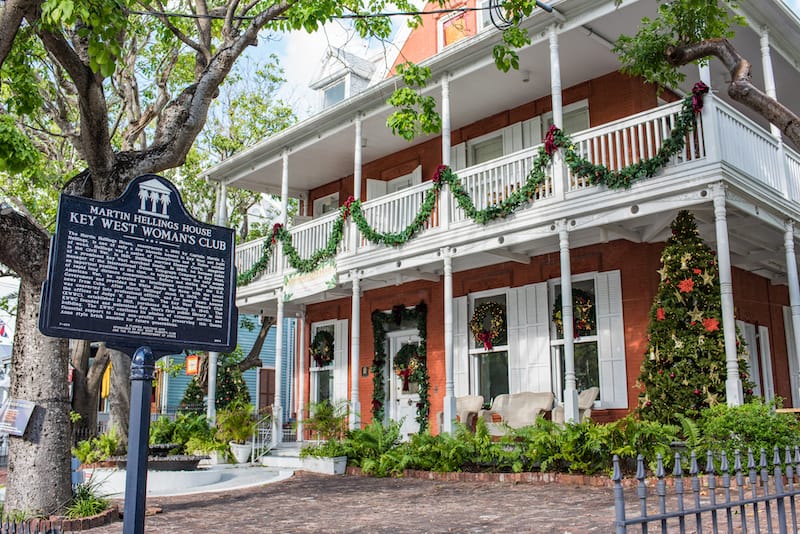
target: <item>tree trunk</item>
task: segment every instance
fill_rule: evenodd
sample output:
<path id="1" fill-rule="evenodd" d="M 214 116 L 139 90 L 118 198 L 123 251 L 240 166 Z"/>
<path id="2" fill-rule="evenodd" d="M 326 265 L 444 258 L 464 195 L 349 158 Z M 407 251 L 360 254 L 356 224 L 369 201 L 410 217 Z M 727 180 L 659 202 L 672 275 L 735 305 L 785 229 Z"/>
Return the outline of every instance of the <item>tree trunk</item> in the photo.
<path id="1" fill-rule="evenodd" d="M 118 436 L 123 444 L 127 444 L 128 436 L 128 427 L 130 411 L 130 381 L 131 357 L 123 352 L 117 350 L 109 349 L 112 367 L 111 376 L 111 385 L 109 395 L 110 412 L 109 417 L 109 428 L 116 427 Z"/>
<path id="2" fill-rule="evenodd" d="M 44 336 L 38 331 L 39 303 L 42 286 L 22 277 L 19 295 L 16 328 L 12 357 L 12 381 L 10 393 L 11 398 L 34 401 L 36 405 L 24 436 L 9 438 L 9 459 L 6 491 L 5 512 L 20 511 L 30 516 L 51 514 L 60 510 L 71 498 L 70 471 L 70 437 L 68 374 L 68 344 L 66 340 Z"/>
<path id="3" fill-rule="evenodd" d="M 76 426 L 86 429 L 83 438 L 94 437 L 97 433 L 97 419 L 98 403 L 102 379 L 109 362 L 108 350 L 102 343 L 96 354 L 93 363 L 89 366 L 91 347 L 91 342 L 87 340 L 77 340 L 73 342 L 72 354 L 70 359 L 73 367 L 72 392 L 72 409 L 81 416 Z"/>
<path id="4" fill-rule="evenodd" d="M 243 373 L 248 370 L 255 367 L 261 367 L 262 363 L 260 356 L 261 351 L 269 330 L 275 323 L 275 318 L 265 316 L 261 318 L 262 324 L 253 346 L 247 355 L 238 365 L 239 370 Z"/>

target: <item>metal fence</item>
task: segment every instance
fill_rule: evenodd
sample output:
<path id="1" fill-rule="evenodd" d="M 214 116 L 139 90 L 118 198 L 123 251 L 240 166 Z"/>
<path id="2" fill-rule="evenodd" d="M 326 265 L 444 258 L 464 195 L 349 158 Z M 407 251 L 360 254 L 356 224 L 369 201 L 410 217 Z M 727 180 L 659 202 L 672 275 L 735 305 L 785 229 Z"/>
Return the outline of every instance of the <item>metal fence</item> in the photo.
<path id="1" fill-rule="evenodd" d="M 675 455 L 673 476 L 667 478 L 662 457 L 658 455 L 655 470 L 655 495 L 648 486 L 644 459 L 640 454 L 637 460 L 636 484 L 626 484 L 620 466 L 620 459 L 615 455 L 613 462 L 613 471 L 615 510 L 615 524 L 617 534 L 627 533 L 629 527 L 638 532 L 647 533 L 650 526 L 653 532 L 740 533 L 796 533 L 798 522 L 797 497 L 800 493 L 800 448 L 786 448 L 782 460 L 780 450 L 776 447 L 773 452 L 771 475 L 766 452 L 763 448 L 757 465 L 752 451 L 747 451 L 747 465 L 743 467 L 740 454 L 736 451 L 732 470 L 724 451 L 720 457 L 718 474 L 712 453 L 707 453 L 704 474 L 700 473 L 695 453 L 690 455 L 688 480 L 684 475 L 680 454 Z M 624 491 L 624 485 L 636 486 L 636 496 L 626 501 Z"/>

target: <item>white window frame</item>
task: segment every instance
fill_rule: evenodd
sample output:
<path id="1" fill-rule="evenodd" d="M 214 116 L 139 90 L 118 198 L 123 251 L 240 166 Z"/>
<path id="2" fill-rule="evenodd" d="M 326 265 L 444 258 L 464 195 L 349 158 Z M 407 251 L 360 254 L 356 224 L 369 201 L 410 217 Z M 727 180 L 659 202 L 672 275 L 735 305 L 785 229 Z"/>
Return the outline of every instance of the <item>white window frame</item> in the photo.
<path id="1" fill-rule="evenodd" d="M 550 328 L 551 332 L 550 337 L 550 343 L 552 378 L 552 382 L 555 396 L 558 402 L 563 402 L 563 392 L 565 384 L 562 383 L 562 371 L 560 364 L 557 347 L 562 347 L 565 343 L 565 337 L 557 338 L 558 334 L 555 325 L 552 320 L 552 313 L 551 311 Z M 597 272 L 575 274 L 570 278 L 573 286 L 578 282 L 589 280 L 593 280 L 595 300 L 597 292 Z M 598 365 L 598 372 L 599 374 L 600 361 L 599 326 L 598 331 L 595 335 L 578 337 L 574 338 L 574 344 L 585 343 L 595 343 L 597 347 Z M 556 297 L 555 287 L 561 285 L 561 277 L 548 280 L 548 302 L 550 310 L 552 310 Z M 594 403 L 595 408 L 600 406 L 599 398 Z M 597 309 L 595 304 L 595 321 L 597 325 Z M 598 382 L 601 383 L 600 377 L 598 374 Z M 599 397 L 603 395 L 601 386 L 601 392 Z"/>
<path id="2" fill-rule="evenodd" d="M 315 218 L 319 217 L 325 214 L 336 210 L 339 206 L 339 192 L 335 192 L 330 194 L 323 197 L 318 198 L 313 201 L 313 213 Z M 323 213 L 323 209 L 325 205 L 334 206 L 334 209 Z"/>
<path id="3" fill-rule="evenodd" d="M 349 76 L 345 74 L 320 89 L 320 109 L 326 109 L 334 106 L 348 98 L 350 90 Z M 343 85 L 343 96 L 341 100 L 326 105 L 326 93 L 340 84 Z"/>
<path id="4" fill-rule="evenodd" d="M 476 0 L 476 26 L 479 33 L 492 26 L 491 16 L 488 9 L 490 5 L 490 0 Z"/>
<path id="5" fill-rule="evenodd" d="M 467 12 L 454 12 L 454 13 L 441 17 L 437 22 L 437 50 L 440 51 L 444 50 L 448 46 L 452 46 L 461 41 L 470 37 L 470 35 L 466 35 L 462 38 L 448 45 L 445 45 L 444 38 L 444 27 L 446 23 L 458 18 L 462 18 L 463 17 L 466 22 L 467 16 Z"/>
<path id="6" fill-rule="evenodd" d="M 501 295 L 505 296 L 506 314 L 507 344 L 503 345 L 494 345 L 491 351 L 474 347 L 474 337 L 469 327 L 467 326 L 468 380 L 470 395 L 480 395 L 478 379 L 479 375 L 479 355 L 495 352 L 506 352 L 508 358 L 510 355 L 510 346 L 507 341 L 511 338 L 508 334 L 509 326 L 509 294 L 510 288 L 503 287 L 472 293 L 468 295 L 467 306 L 467 325 L 468 325 L 474 313 L 476 300 L 489 297 L 493 297 Z M 511 393 L 511 377 L 508 375 L 509 391 Z M 508 366 L 508 372 L 510 376 L 510 360 Z M 489 398 L 484 400 L 489 403 Z"/>
<path id="7" fill-rule="evenodd" d="M 567 114 L 577 111 L 585 109 L 587 113 L 587 128 L 591 126 L 591 118 L 589 108 L 589 99 L 583 99 L 562 107 L 562 117 Z M 542 140 L 545 136 L 553 119 L 553 113 L 551 111 L 542 115 L 542 120 L 541 124 L 542 130 Z M 564 125 L 558 125 L 561 129 Z M 567 132 L 573 134 L 577 132 Z"/>
<path id="8" fill-rule="evenodd" d="M 328 365 L 321 367 L 316 365 L 313 358 L 309 358 L 310 374 L 310 402 L 316 403 L 320 402 L 319 397 L 319 375 L 321 371 L 330 371 L 330 402 L 334 403 L 334 373 L 335 359 Z M 334 343 L 336 343 L 335 336 L 336 324 L 336 320 L 327 320 L 313 323 L 310 330 L 311 334 L 310 340 L 313 340 L 318 330 L 329 327 L 333 327 Z"/>

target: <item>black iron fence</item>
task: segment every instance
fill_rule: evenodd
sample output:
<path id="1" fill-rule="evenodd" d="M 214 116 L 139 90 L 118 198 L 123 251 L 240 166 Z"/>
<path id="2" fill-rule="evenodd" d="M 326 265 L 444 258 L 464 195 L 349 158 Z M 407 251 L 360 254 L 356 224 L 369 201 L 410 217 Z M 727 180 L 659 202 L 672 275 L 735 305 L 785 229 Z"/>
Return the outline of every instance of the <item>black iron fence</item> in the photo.
<path id="1" fill-rule="evenodd" d="M 766 451 L 762 449 L 757 465 L 752 451 L 748 451 L 745 467 L 738 451 L 734 455 L 734 464 L 732 470 L 725 452 L 720 455 L 719 470 L 715 466 L 714 456 L 709 452 L 706 457 L 706 464 L 702 475 L 694 452 L 689 459 L 689 476 L 685 478 L 680 454 L 675 454 L 673 477 L 667 477 L 662 457 L 658 455 L 655 470 L 655 493 L 653 493 L 653 480 L 646 477 L 644 457 L 638 456 L 635 483 L 623 477 L 619 458 L 615 456 L 613 473 L 615 504 L 615 522 L 617 534 L 627 533 L 630 526 L 637 532 L 686 533 L 776 533 L 785 534 L 798 532 L 798 496 L 800 492 L 800 448 L 786 448 L 782 459 L 780 450 L 776 447 L 773 452 L 772 467 L 768 464 Z M 635 496 L 629 495 L 627 501 L 624 490 L 625 485 L 636 488 Z"/>

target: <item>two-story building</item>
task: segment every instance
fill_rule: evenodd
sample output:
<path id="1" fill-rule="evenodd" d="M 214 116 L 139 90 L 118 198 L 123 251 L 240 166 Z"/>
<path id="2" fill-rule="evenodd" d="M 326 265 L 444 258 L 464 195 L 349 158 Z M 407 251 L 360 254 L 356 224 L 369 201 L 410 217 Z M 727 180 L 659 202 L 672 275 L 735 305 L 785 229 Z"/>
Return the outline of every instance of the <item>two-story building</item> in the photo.
<path id="1" fill-rule="evenodd" d="M 659 283 L 660 254 L 678 210 L 691 210 L 702 237 L 718 254 L 727 359 L 736 362 L 735 324 L 748 342 L 751 373 L 760 395 L 800 407 L 799 371 L 800 289 L 794 249 L 800 212 L 800 154 L 764 119 L 726 96 L 728 75 L 718 62 L 685 68 L 686 83 L 664 91 L 622 73 L 612 44 L 621 33 L 633 34 L 642 18 L 655 16 L 659 1 L 553 0 L 551 13 L 539 8 L 524 22 L 533 42 L 519 52 L 519 69 L 504 73 L 495 68 L 491 49 L 501 38 L 487 1 L 465 0 L 450 3 L 465 10 L 426 14 L 421 28 L 399 35 L 395 54 L 370 63 L 333 49 L 327 56 L 315 82 L 324 110 L 211 169 L 207 176 L 225 185 L 301 199 L 304 217 L 285 222 L 293 249 L 282 239 L 251 242 L 237 248 L 237 269 L 249 277 L 237 290 L 237 304 L 242 312 L 300 318 L 295 406 L 277 405 L 299 415 L 306 404 L 327 399 L 349 402 L 351 427 L 369 423 L 374 416 L 403 421 L 406 434 L 419 430 L 418 412 L 434 432 L 451 429 L 456 397 L 480 393 L 487 402 L 501 392 L 552 391 L 570 420 L 577 416 L 576 392 L 594 385 L 601 388 L 592 418 L 609 421 L 635 409 L 640 390 L 636 383 L 647 344 L 648 314 Z M 780 0 L 740 4 L 749 26 L 738 29 L 733 43 L 753 64 L 753 81 L 793 110 L 799 110 L 800 19 Z M 524 187 L 536 170 L 551 123 L 571 136 L 574 154 L 615 171 L 654 157 L 675 134 L 687 96 L 698 79 L 713 88 L 677 149 L 654 176 L 635 180 L 627 189 L 592 184 L 565 164 L 563 150 L 557 150 L 532 187 Z M 430 68 L 434 78 L 422 93 L 435 98 L 442 121 L 441 133 L 404 141 L 385 125 L 393 110 L 385 101 L 400 82 L 390 74 L 394 66 L 409 59 Z M 397 361 L 409 360 L 408 344 L 424 342 L 428 384 L 415 384 Z M 729 403 L 742 401 L 738 375 L 727 380 Z M 484 223 L 473 220 L 476 212 L 496 205 L 502 214 Z M 460 185 L 440 184 L 440 165 L 450 166 Z M 571 320 L 580 312 L 591 326 L 575 332 Z M 570 305 L 577 294 L 592 304 L 581 311 Z M 476 209 L 464 209 L 464 192 Z M 369 224 L 359 227 L 351 210 Z"/>

